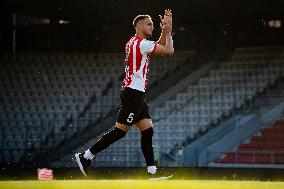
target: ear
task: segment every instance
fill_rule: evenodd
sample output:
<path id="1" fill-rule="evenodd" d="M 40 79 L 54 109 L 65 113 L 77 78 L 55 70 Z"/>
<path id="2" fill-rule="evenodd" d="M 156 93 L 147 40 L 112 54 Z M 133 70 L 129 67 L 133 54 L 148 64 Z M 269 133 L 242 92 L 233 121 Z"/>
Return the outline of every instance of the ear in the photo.
<path id="1" fill-rule="evenodd" d="M 141 30 L 143 26 L 142 26 L 141 22 L 138 22 L 136 26 L 136 30 L 137 29 Z"/>

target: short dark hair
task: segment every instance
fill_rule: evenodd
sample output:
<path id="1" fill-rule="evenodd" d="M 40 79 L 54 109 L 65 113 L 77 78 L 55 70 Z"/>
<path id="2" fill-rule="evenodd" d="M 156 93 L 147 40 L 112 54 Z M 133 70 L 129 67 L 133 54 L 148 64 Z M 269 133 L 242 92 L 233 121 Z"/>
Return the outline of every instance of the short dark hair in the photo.
<path id="1" fill-rule="evenodd" d="M 133 24 L 134 28 L 135 28 L 138 21 L 143 20 L 146 18 L 152 18 L 148 15 L 138 15 L 138 17 L 137 15 L 133 21 Z"/>

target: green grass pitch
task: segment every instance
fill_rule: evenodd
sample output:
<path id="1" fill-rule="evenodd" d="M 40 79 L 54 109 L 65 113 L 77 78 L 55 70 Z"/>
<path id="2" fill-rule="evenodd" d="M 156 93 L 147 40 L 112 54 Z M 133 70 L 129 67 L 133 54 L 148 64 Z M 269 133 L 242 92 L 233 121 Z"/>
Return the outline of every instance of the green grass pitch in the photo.
<path id="1" fill-rule="evenodd" d="M 159 189 L 222 189 L 238 189 L 236 188 L 245 189 L 284 189 L 284 182 L 273 182 L 251 181 L 228 181 L 206 180 L 170 180 L 160 181 L 138 180 L 56 180 L 52 181 L 0 181 L 0 189 Z"/>

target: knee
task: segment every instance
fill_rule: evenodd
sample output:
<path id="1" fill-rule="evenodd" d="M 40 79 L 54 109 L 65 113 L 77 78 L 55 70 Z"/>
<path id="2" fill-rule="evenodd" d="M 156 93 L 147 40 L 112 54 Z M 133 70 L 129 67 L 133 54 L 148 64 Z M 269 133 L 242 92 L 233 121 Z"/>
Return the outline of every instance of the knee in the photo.
<path id="1" fill-rule="evenodd" d="M 126 131 L 123 130 L 116 127 L 113 129 L 113 132 L 116 133 L 114 134 L 120 138 L 122 138 L 126 135 Z"/>

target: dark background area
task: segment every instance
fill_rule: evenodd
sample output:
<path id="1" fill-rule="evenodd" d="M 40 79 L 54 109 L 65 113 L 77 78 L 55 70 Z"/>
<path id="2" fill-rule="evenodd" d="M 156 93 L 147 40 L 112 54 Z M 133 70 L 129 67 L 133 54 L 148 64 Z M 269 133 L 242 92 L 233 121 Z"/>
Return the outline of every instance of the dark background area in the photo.
<path id="1" fill-rule="evenodd" d="M 173 31 L 176 50 L 182 50 L 195 48 L 201 51 L 208 51 L 235 48 L 236 46 L 273 45 L 283 44 L 283 27 L 277 28 L 273 28 L 265 26 L 269 20 L 283 20 L 284 10 L 283 12 L 284 1 L 262 0 L 190 0 L 186 1 L 154 0 L 156 1 L 142 0 L 135 1 L 129 0 L 107 0 L 101 1 L 79 0 L 72 0 L 68 1 L 60 0 L 24 0 L 5 0 L 1 9 L 1 31 L 0 36 L 1 52 L 12 52 L 12 32 L 15 27 L 16 41 L 16 52 L 33 52 L 50 51 L 48 52 L 77 51 L 110 52 L 122 52 L 124 45 L 130 37 L 134 34 L 134 30 L 132 26 L 132 21 L 135 16 L 139 14 L 148 14 L 152 16 L 155 28 L 154 32 L 153 41 L 158 39 L 160 32 L 158 15 L 163 13 L 164 9 L 169 8 L 173 9 L 174 19 Z M 49 19 L 49 23 L 45 24 L 39 23 L 35 24 L 31 19 L 38 20 L 43 18 Z M 68 21 L 68 24 L 59 24 L 60 20 Z M 13 13 L 17 23 L 13 26 Z"/>

